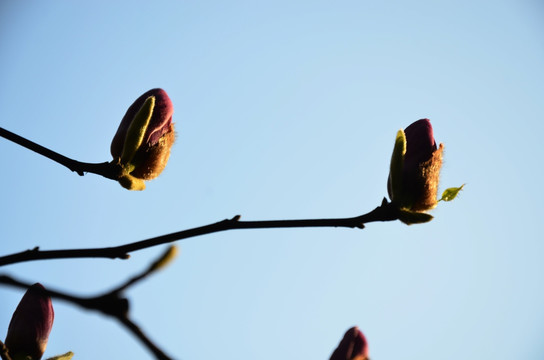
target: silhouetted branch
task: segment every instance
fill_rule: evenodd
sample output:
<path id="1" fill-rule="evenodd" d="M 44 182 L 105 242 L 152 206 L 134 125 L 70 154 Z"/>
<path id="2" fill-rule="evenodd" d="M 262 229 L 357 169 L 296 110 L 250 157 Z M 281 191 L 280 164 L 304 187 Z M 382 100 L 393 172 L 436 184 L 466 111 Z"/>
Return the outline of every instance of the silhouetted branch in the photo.
<path id="1" fill-rule="evenodd" d="M 121 174 L 122 169 L 121 166 L 114 162 L 92 163 L 79 162 L 58 153 L 18 135 L 0 127 L 0 136 L 50 159 L 66 167 L 81 176 L 82 176 L 86 173 L 94 173 L 113 180 L 118 180 Z"/>
<path id="2" fill-rule="evenodd" d="M 398 220 L 398 208 L 384 198 L 382 205 L 370 212 L 360 216 L 348 218 L 324 219 L 254 221 L 239 221 L 240 215 L 235 216 L 231 219 L 227 219 L 211 224 L 160 236 L 119 246 L 99 248 L 53 250 L 41 250 L 37 247 L 33 249 L 0 257 L 0 266 L 27 261 L 52 259 L 73 258 L 116 258 L 125 259 L 129 258 L 129 253 L 159 245 L 202 235 L 223 231 L 239 229 L 297 228 L 304 227 L 331 227 L 364 228 L 365 224 L 372 222 Z"/>
<path id="3" fill-rule="evenodd" d="M 121 285 L 110 291 L 103 294 L 92 297 L 81 297 L 68 294 L 60 291 L 52 290 L 49 286 L 45 286 L 46 290 L 51 297 L 63 300 L 77 305 L 85 309 L 98 311 L 106 315 L 116 319 L 147 347 L 149 351 L 153 353 L 157 359 L 163 360 L 167 360 L 171 359 L 158 346 L 154 344 L 128 316 L 129 307 L 129 303 L 128 299 L 124 297 L 122 293 L 125 289 L 148 276 L 159 267 L 150 267 L 140 274 L 133 277 Z M 15 279 L 7 275 L 0 275 L 0 283 L 2 284 L 25 289 L 29 288 L 32 284 L 23 282 Z M 3 360 L 10 360 L 6 352 L 0 351 Z"/>
<path id="4" fill-rule="evenodd" d="M 132 334 L 138 338 L 155 356 L 157 359 L 164 360 L 169 360 L 170 358 L 150 340 L 141 330 L 138 326 L 127 317 L 117 318 L 124 326 L 132 332 Z"/>

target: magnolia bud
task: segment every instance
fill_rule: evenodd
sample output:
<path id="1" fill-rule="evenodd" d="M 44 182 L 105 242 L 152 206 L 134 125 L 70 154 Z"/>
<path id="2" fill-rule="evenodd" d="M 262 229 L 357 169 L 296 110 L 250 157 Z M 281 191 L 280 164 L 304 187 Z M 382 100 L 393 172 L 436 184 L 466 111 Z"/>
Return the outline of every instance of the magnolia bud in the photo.
<path id="1" fill-rule="evenodd" d="M 125 172 L 120 181 L 121 185 L 131 190 L 142 190 L 145 186 L 142 180 L 150 180 L 156 178 L 165 169 L 175 137 L 174 132 L 174 126 L 172 122 L 173 104 L 165 91 L 161 89 L 152 89 L 140 96 L 128 109 L 120 124 L 111 144 L 111 155 L 118 160 Z"/>
<path id="2" fill-rule="evenodd" d="M 40 360 L 45 350 L 54 319 L 54 312 L 51 300 L 44 287 L 40 284 L 36 283 L 29 288 L 18 305 L 13 315 L 9 325 L 5 343 L 10 355 L 13 359 L 30 357 L 33 360 Z"/>
<path id="3" fill-rule="evenodd" d="M 419 212 L 434 208 L 437 204 L 437 194 L 440 170 L 442 163 L 443 143 L 437 148 L 436 142 L 433 136 L 433 130 L 429 119 L 422 119 L 413 123 L 404 130 L 399 130 L 391 162 L 391 167 L 388 182 L 388 192 L 391 200 L 404 210 Z"/>
<path id="4" fill-rule="evenodd" d="M 368 344 L 365 337 L 358 327 L 352 327 L 347 331 L 337 347 L 331 356 L 329 360 L 368 360 Z"/>

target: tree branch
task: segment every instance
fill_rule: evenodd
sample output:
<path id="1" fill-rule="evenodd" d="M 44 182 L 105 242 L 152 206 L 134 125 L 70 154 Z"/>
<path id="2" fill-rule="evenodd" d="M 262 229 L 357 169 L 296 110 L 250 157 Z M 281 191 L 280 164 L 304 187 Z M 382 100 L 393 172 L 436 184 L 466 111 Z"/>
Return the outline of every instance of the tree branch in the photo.
<path id="1" fill-rule="evenodd" d="M 156 359 L 163 360 L 170 360 L 171 358 L 164 353 L 158 346 L 154 344 L 132 320 L 128 317 L 129 301 L 121 294 L 124 289 L 149 275 L 152 271 L 146 270 L 145 272 L 129 280 L 124 284 L 105 294 L 92 297 L 80 297 L 50 289 L 47 285 L 46 290 L 51 297 L 70 302 L 86 310 L 94 310 L 116 319 L 127 329 L 151 352 L 155 355 Z M 0 283 L 7 285 L 24 289 L 28 289 L 32 284 L 23 282 L 15 279 L 7 275 L 0 275 Z M 7 352 L 5 353 L 0 351 L 0 355 L 7 356 Z"/>
<path id="2" fill-rule="evenodd" d="M 113 247 L 76 249 L 46 250 L 42 251 L 37 247 L 33 249 L 0 257 L 0 266 L 27 261 L 69 258 L 114 258 L 127 259 L 131 256 L 128 253 L 184 239 L 223 231 L 239 229 L 299 228 L 304 227 L 331 227 L 364 228 L 365 224 L 372 222 L 397 220 L 399 212 L 396 206 L 384 199 L 381 205 L 370 212 L 360 216 L 348 218 L 324 219 L 284 220 L 256 221 L 239 221 L 240 215 L 207 225 L 164 235 L 148 239 Z"/>
<path id="3" fill-rule="evenodd" d="M 122 167 L 114 161 L 101 163 L 87 163 L 74 160 L 58 153 L 18 135 L 0 127 L 0 136 L 50 159 L 66 167 L 81 176 L 82 176 L 86 173 L 94 173 L 113 180 L 118 180 L 122 172 Z"/>

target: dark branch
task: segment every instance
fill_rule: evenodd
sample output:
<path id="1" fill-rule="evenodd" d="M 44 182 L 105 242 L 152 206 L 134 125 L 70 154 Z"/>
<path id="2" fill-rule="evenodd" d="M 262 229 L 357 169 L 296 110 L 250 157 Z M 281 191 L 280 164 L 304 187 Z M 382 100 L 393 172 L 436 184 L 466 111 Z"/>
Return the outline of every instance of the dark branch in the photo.
<path id="1" fill-rule="evenodd" d="M 94 173 L 113 180 L 118 180 L 122 171 L 122 167 L 115 162 L 91 163 L 80 162 L 67 157 L 38 144 L 0 127 L 0 136 L 50 159 L 64 166 L 82 176 L 86 173 Z"/>
<path id="2" fill-rule="evenodd" d="M 162 360 L 169 360 L 170 358 L 149 339 L 141 330 L 138 326 L 127 317 L 117 319 L 122 322 L 124 326 L 132 332 L 134 336 L 135 336 L 154 354 L 157 359 Z"/>
<path id="3" fill-rule="evenodd" d="M 231 219 L 227 219 L 211 224 L 160 236 L 119 246 L 100 248 L 49 250 L 42 251 L 38 247 L 17 253 L 0 257 L 0 266 L 27 261 L 52 259 L 73 258 L 116 258 L 125 259 L 129 258 L 129 253 L 140 250 L 184 239 L 217 232 L 239 229 L 297 228 L 304 227 L 331 227 L 364 228 L 365 224 L 372 222 L 398 220 L 398 208 L 384 199 L 381 206 L 366 214 L 360 216 L 348 218 L 326 219 L 286 220 L 256 221 L 239 221 L 240 215 Z"/>
<path id="4" fill-rule="evenodd" d="M 122 291 L 131 285 L 142 279 L 151 273 L 148 269 L 145 272 L 129 280 L 124 284 L 105 294 L 92 297 L 81 297 L 72 295 L 51 289 L 46 287 L 48 294 L 53 298 L 60 299 L 74 304 L 84 309 L 97 311 L 116 319 L 155 355 L 156 359 L 165 360 L 172 359 L 164 353 L 158 346 L 154 344 L 132 320 L 128 317 L 129 301 L 123 296 Z M 7 285 L 24 289 L 28 289 L 32 284 L 22 282 L 6 275 L 0 275 L 0 283 Z M 0 355 L 4 354 L 0 351 Z"/>

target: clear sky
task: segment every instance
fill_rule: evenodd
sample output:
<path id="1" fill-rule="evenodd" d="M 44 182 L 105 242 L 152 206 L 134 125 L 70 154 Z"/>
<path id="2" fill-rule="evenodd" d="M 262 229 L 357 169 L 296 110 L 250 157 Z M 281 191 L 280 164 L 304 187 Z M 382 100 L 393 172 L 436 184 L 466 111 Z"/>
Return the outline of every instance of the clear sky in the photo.
<path id="1" fill-rule="evenodd" d="M 0 138 L 1 185 L 0 220 L 2 255 L 39 246 L 43 249 L 112 246 L 210 223 L 239 214 L 247 220 L 358 216 L 375 208 L 385 195 L 389 161 L 396 131 L 423 117 L 431 118 L 437 140 L 446 146 L 440 189 L 467 184 L 459 199 L 439 205 L 430 224 L 409 226 L 397 222 L 369 224 L 365 230 L 337 229 L 241 230 L 180 241 L 180 255 L 171 266 L 129 290 L 132 317 L 166 353 L 177 359 L 327 359 L 347 328 L 357 324 L 367 336 L 372 360 L 544 359 L 544 243 L 542 237 L 542 142 L 544 111 L 544 5 L 539 0 L 447 1 L 95 1 L 91 2 L 3 0 L 0 4 L 0 125 L 76 160 L 92 162 L 110 161 L 109 144 L 126 109 L 140 94 L 154 87 L 165 88 L 174 103 L 177 137 L 167 169 L 142 192 L 128 192 L 114 182 L 92 174 L 80 177 L 62 166 Z M 72 350 L 76 359 L 147 359 L 151 354 L 114 321 L 55 300 L 56 317 L 46 357 Z M 67 260 L 32 262 L 3 267 L 0 272 L 84 296 L 106 291 L 144 268 L 165 249 L 161 247 L 134 253 L 130 260 Z M 0 338 L 4 338 L 11 315 L 24 292 L 0 286 Z"/>

